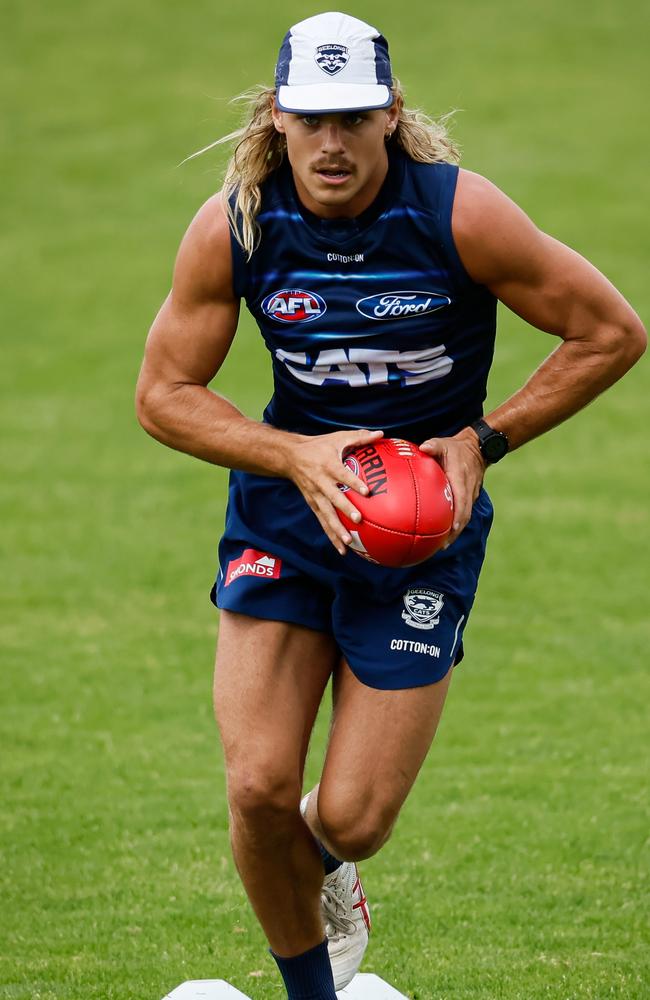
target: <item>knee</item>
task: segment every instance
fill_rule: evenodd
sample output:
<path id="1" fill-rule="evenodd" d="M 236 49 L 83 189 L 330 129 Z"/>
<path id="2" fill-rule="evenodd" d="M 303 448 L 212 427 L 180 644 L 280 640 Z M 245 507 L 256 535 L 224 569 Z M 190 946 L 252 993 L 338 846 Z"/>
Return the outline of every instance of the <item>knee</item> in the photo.
<path id="1" fill-rule="evenodd" d="M 394 823 L 394 816 L 380 809 L 366 808 L 361 814 L 332 805 L 322 810 L 319 802 L 319 819 L 328 848 L 337 858 L 347 861 L 362 861 L 375 855 L 390 837 Z"/>
<path id="2" fill-rule="evenodd" d="M 269 768 L 259 767 L 251 767 L 233 770 L 228 775 L 228 801 L 231 815 L 235 821 L 242 821 L 246 826 L 267 830 L 270 834 L 285 823 L 294 822 L 298 814 L 301 788 L 298 780 Z"/>

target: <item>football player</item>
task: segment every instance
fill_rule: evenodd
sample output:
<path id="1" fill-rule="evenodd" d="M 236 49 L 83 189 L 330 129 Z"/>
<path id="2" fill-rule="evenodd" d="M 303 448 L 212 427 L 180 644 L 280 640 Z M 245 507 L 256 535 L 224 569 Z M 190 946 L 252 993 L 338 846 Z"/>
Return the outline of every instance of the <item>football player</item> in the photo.
<path id="1" fill-rule="evenodd" d="M 355 863 L 376 853 L 387 840 L 433 740 L 474 598 L 493 510 L 482 484 L 486 468 L 575 413 L 624 374 L 644 351 L 647 337 L 638 316 L 609 281 L 577 253 L 540 231 L 521 209 L 485 178 L 458 168 L 456 151 L 443 127 L 406 108 L 391 68 L 386 40 L 375 28 L 343 13 L 325 13 L 293 25 L 281 45 L 274 88 L 259 92 L 237 140 L 222 192 L 210 198 L 191 223 L 178 254 L 172 289 L 152 326 L 137 390 L 138 418 L 149 433 L 167 445 L 232 470 L 226 523 L 213 599 L 221 610 L 214 690 L 215 708 L 226 760 L 232 844 L 236 865 L 292 1000 L 329 1000 L 355 976 L 367 943 L 371 918 Z M 342 462 L 346 449 L 375 442 L 382 433 L 414 441 L 445 468 L 455 499 L 455 521 L 447 548 L 415 568 L 390 569 L 368 562 L 349 549 L 353 539 L 336 514 L 341 510 L 357 522 L 360 516 L 339 483 L 364 494 L 365 484 Z M 242 298 L 255 318 L 272 359 L 275 392 L 259 423 L 207 386 L 220 369 L 235 335 Z M 482 410 L 495 339 L 497 299 L 534 326 L 555 336 L 560 343 L 520 389 L 486 416 Z M 334 694 L 332 725 L 320 783 L 303 798 L 303 770 L 312 726 L 330 676 Z"/>

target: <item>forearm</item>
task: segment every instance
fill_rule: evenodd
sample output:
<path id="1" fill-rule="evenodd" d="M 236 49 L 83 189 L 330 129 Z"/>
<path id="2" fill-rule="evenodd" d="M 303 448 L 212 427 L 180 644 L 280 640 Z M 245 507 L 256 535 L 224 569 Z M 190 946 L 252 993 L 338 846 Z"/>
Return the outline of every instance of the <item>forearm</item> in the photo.
<path id="1" fill-rule="evenodd" d="M 163 444 L 213 464 L 268 476 L 284 476 L 288 474 L 290 453 L 302 437 L 245 417 L 231 402 L 203 386 L 190 384 L 171 387 L 157 387 L 138 394 L 137 407 L 138 418 L 146 431 Z"/>
<path id="2" fill-rule="evenodd" d="M 580 410 L 621 377 L 643 353 L 643 347 L 639 338 L 610 337 L 604 336 L 597 341 L 577 338 L 564 341 L 536 370 L 523 387 L 485 417 L 490 426 L 505 433 L 513 450 L 554 427 Z"/>

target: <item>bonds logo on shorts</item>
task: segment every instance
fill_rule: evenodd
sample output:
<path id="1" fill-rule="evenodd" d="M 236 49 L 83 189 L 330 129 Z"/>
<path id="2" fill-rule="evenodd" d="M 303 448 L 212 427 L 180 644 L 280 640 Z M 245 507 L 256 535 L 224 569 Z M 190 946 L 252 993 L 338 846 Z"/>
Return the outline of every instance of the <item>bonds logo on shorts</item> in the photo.
<path id="1" fill-rule="evenodd" d="M 451 304 L 451 300 L 448 296 L 435 292 L 409 291 L 381 292 L 357 301 L 356 306 L 357 311 L 367 318 L 382 321 L 422 316 L 445 307 Z"/>
<path id="2" fill-rule="evenodd" d="M 330 76 L 336 75 L 346 66 L 349 60 L 349 51 L 346 46 L 336 43 L 330 43 L 318 46 L 315 53 L 315 60 L 319 67 Z"/>
<path id="3" fill-rule="evenodd" d="M 252 576 L 267 579 L 279 579 L 282 565 L 282 560 L 262 551 L 246 548 L 240 557 L 229 562 L 225 576 L 225 583 L 226 587 L 242 576 Z"/>
<path id="4" fill-rule="evenodd" d="M 262 310 L 268 316 L 278 321 L 288 323 L 313 321 L 324 314 L 327 307 L 323 298 L 315 293 L 299 289 L 284 289 L 273 292 L 262 301 Z"/>
<path id="5" fill-rule="evenodd" d="M 444 605 L 444 599 L 442 594 L 427 588 L 410 589 L 404 594 L 403 599 L 406 610 L 400 615 L 406 624 L 414 628 L 427 630 L 432 629 L 440 622 L 440 613 Z"/>

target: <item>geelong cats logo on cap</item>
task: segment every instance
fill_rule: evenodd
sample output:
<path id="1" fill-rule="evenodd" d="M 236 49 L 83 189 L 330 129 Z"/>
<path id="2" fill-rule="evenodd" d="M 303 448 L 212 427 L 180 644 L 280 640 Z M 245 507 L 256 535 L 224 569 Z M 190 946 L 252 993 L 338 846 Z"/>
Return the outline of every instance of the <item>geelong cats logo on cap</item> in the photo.
<path id="1" fill-rule="evenodd" d="M 318 46 L 316 50 L 315 59 L 320 68 L 330 76 L 336 75 L 339 72 L 346 66 L 349 60 L 349 51 L 347 47 L 336 43 L 331 43 Z"/>

